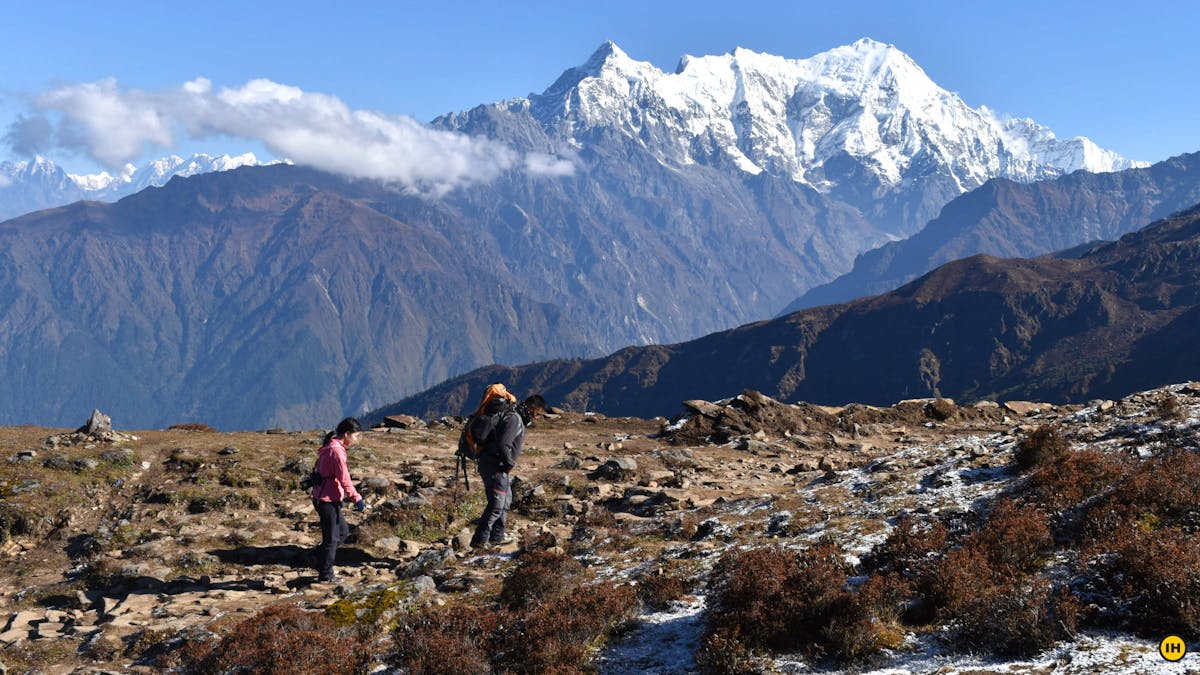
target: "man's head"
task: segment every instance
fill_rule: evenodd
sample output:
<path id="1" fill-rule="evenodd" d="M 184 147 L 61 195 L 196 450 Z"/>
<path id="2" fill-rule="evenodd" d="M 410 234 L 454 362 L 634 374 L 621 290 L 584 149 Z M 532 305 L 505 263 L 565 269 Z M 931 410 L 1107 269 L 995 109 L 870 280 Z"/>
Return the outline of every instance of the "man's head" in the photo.
<path id="1" fill-rule="evenodd" d="M 545 400 L 541 395 L 535 394 L 526 398 L 518 407 L 518 411 L 525 426 L 529 426 L 546 411 L 547 405 Z"/>

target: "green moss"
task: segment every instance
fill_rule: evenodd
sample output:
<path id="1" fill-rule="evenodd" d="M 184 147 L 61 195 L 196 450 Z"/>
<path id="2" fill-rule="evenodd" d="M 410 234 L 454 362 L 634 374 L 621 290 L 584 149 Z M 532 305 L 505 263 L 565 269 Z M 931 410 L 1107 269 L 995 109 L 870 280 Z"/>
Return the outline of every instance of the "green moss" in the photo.
<path id="1" fill-rule="evenodd" d="M 359 625 L 375 626 L 383 619 L 387 618 L 400 608 L 403 602 L 409 595 L 409 581 L 379 589 L 355 593 L 340 599 L 326 609 L 326 615 L 340 627 Z"/>

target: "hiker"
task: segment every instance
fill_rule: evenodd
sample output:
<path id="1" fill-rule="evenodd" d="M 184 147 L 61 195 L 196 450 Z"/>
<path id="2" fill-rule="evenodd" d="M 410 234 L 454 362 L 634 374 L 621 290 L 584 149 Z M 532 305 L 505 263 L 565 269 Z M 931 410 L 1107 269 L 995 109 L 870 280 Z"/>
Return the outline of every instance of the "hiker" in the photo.
<path id="1" fill-rule="evenodd" d="M 316 471 L 322 480 L 313 487 L 312 498 L 313 504 L 320 518 L 322 541 L 316 552 L 315 566 L 318 572 L 318 582 L 338 582 L 334 573 L 334 563 L 338 547 L 349 535 L 349 526 L 342 512 L 342 503 L 347 500 L 353 502 L 355 509 L 361 512 L 367 507 L 364 499 L 351 482 L 347 462 L 347 449 L 357 442 L 362 428 L 358 420 L 352 417 L 343 419 L 334 430 L 327 434 L 318 453 Z"/>
<path id="2" fill-rule="evenodd" d="M 512 502 L 510 475 L 522 451 L 525 428 L 544 412 L 547 406 L 544 397 L 534 394 L 518 405 L 515 397 L 501 384 L 493 384 L 486 390 L 480 405 L 471 419 L 489 415 L 492 419 L 491 427 L 483 438 L 474 439 L 482 445 L 478 459 L 478 470 L 484 486 L 487 502 L 470 543 L 472 548 L 509 544 L 514 540 L 505 532 L 507 512 Z M 464 428 L 464 438 L 468 432 Z"/>

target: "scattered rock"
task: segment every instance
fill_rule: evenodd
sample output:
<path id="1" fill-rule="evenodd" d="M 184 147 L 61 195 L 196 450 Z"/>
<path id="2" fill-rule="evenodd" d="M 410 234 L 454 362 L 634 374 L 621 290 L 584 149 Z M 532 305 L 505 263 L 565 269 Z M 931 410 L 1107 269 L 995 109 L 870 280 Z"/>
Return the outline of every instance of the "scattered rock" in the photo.
<path id="1" fill-rule="evenodd" d="M 227 446 L 218 451 L 218 454 L 227 456 L 237 454 L 240 452 L 240 449 L 234 446 Z"/>
<path id="2" fill-rule="evenodd" d="M 572 455 L 567 456 L 553 467 L 556 468 L 570 470 L 579 470 L 582 466 L 582 461 L 579 457 Z"/>
<path id="3" fill-rule="evenodd" d="M 396 568 L 396 575 L 401 578 L 414 578 L 444 566 L 454 558 L 453 551 L 449 548 L 443 548 L 423 551 L 413 560 Z"/>
<path id="4" fill-rule="evenodd" d="M 633 458 L 624 457 L 622 458 L 612 459 L 608 460 L 588 476 L 593 480 L 602 480 L 625 481 L 632 479 L 636 475 L 638 468 L 637 462 Z"/>

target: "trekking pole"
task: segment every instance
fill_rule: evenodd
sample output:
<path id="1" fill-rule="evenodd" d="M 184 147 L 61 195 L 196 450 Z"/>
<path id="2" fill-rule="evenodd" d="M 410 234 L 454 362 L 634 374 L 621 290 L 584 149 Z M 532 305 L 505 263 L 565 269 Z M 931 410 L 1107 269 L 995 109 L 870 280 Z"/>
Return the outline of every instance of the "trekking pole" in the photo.
<path id="1" fill-rule="evenodd" d="M 459 466 L 462 470 L 464 480 L 464 484 L 467 490 L 471 489 L 470 488 L 469 483 L 469 479 L 467 461 L 465 456 L 459 455 Z"/>

